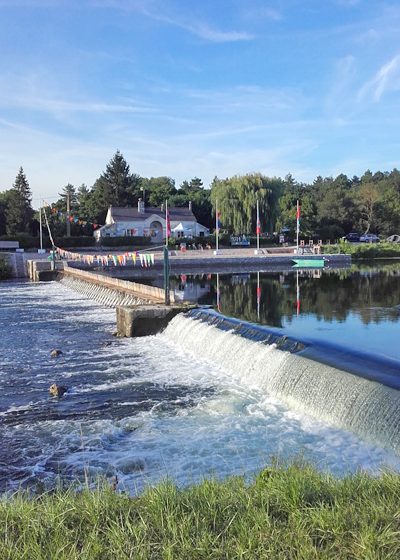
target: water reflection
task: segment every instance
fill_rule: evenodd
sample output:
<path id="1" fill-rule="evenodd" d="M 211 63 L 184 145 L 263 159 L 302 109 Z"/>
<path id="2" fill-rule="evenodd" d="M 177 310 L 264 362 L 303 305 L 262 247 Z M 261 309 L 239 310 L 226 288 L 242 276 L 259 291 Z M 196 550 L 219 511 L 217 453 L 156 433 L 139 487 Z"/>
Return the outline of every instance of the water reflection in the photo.
<path id="1" fill-rule="evenodd" d="M 199 286 L 197 302 L 211 305 L 223 314 L 247 321 L 285 329 L 292 333 L 322 337 L 324 331 L 335 331 L 335 335 L 329 334 L 329 338 L 354 344 L 368 350 L 380 344 L 380 350 L 390 342 L 394 348 L 384 351 L 386 355 L 400 355 L 400 350 L 397 350 L 397 331 L 400 321 L 400 263 L 375 265 L 354 265 L 351 269 L 339 270 L 302 270 L 285 272 L 201 275 L 186 275 L 185 291 L 196 294 L 195 286 Z M 179 286 L 181 279 L 174 278 L 171 284 Z M 381 327 L 372 330 L 373 325 Z"/>

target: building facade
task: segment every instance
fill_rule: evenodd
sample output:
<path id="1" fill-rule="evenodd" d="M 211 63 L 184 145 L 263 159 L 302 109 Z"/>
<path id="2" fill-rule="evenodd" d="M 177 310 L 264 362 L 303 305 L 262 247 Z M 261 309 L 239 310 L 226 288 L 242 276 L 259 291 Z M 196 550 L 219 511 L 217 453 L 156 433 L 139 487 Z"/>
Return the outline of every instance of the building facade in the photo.
<path id="1" fill-rule="evenodd" d="M 139 199 L 137 208 L 109 207 L 104 225 L 93 233 L 97 240 L 103 237 L 123 237 L 127 236 L 132 237 L 138 236 L 150 237 L 153 242 L 162 242 L 166 237 L 166 213 L 164 208 L 146 207 L 143 201 Z M 201 237 L 209 235 L 209 229 L 198 223 L 192 211 L 190 202 L 188 207 L 175 207 L 169 208 L 169 215 L 171 232 L 171 236 L 177 239 L 185 237 L 188 238 Z"/>

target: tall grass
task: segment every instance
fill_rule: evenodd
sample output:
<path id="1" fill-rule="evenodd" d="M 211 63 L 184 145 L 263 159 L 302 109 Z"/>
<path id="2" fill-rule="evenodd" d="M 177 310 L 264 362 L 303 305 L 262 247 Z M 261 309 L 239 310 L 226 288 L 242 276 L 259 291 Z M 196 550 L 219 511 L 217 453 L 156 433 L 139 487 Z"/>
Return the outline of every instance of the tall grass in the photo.
<path id="1" fill-rule="evenodd" d="M 321 474 L 308 465 L 294 464 L 286 468 L 277 467 L 266 469 L 249 485 L 241 478 L 235 477 L 222 482 L 211 480 L 180 490 L 171 481 L 166 481 L 136 497 L 114 491 L 104 482 L 95 489 L 76 492 L 72 489 L 60 490 L 34 497 L 22 492 L 0 500 L 0 559 L 92 560 L 143 559 L 187 560 L 192 559 L 323 559 L 398 560 L 400 556 L 400 475 L 384 472 L 377 479 L 361 473 L 338 480 L 327 474 Z"/>

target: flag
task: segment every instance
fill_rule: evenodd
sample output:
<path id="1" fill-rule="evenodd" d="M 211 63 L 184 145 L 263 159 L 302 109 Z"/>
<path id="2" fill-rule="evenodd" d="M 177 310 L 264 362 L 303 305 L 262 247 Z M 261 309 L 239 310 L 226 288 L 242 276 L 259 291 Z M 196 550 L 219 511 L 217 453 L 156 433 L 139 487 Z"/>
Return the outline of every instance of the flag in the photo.
<path id="1" fill-rule="evenodd" d="M 296 216 L 297 226 L 297 233 L 299 233 L 300 229 L 300 205 L 298 200 L 297 202 Z"/>
<path id="2" fill-rule="evenodd" d="M 216 211 L 216 229 L 218 232 L 221 227 L 220 214 L 220 212 L 219 211 Z"/>
<path id="3" fill-rule="evenodd" d="M 171 235 L 171 231 L 170 216 L 168 208 L 166 210 L 166 231 L 167 237 L 170 237 Z"/>
<path id="4" fill-rule="evenodd" d="M 261 231 L 261 226 L 259 214 L 259 203 L 257 199 L 257 212 L 256 229 L 256 234 L 257 236 L 260 235 Z"/>

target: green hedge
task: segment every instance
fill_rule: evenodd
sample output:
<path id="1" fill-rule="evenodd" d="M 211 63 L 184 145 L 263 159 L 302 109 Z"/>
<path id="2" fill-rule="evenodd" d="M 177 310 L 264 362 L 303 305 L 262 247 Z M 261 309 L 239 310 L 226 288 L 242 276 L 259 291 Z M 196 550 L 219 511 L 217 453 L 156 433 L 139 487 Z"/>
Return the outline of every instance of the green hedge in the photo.
<path id="1" fill-rule="evenodd" d="M 124 247 L 145 246 L 149 246 L 153 245 L 148 237 L 142 237 L 138 236 L 134 237 L 124 236 L 118 237 L 102 237 L 100 241 L 97 245 L 104 247 Z"/>
<path id="2" fill-rule="evenodd" d="M 10 279 L 11 275 L 11 270 L 6 259 L 6 257 L 0 254 L 0 280 Z"/>
<path id="3" fill-rule="evenodd" d="M 95 246 L 95 238 L 92 236 L 79 236 L 75 237 L 56 237 L 54 240 L 56 245 L 63 248 L 86 247 L 91 247 Z M 0 240 L 9 241 L 18 241 L 20 248 L 27 250 L 40 248 L 40 241 L 39 237 L 34 237 L 27 234 L 19 234 L 12 236 L 0 236 Z M 49 237 L 43 236 L 43 247 L 47 249 L 51 248 L 51 243 Z"/>
<path id="4" fill-rule="evenodd" d="M 399 257 L 400 259 L 400 244 L 385 242 L 387 243 L 348 243 L 342 242 L 335 245 L 326 245 L 322 248 L 324 253 L 336 254 L 339 253 L 352 255 L 355 258 L 365 259 Z"/>
<path id="5" fill-rule="evenodd" d="M 79 236 L 75 237 L 57 237 L 54 239 L 56 246 L 63 248 L 86 247 L 94 247 L 96 243 L 95 237 L 91 236 Z"/>

